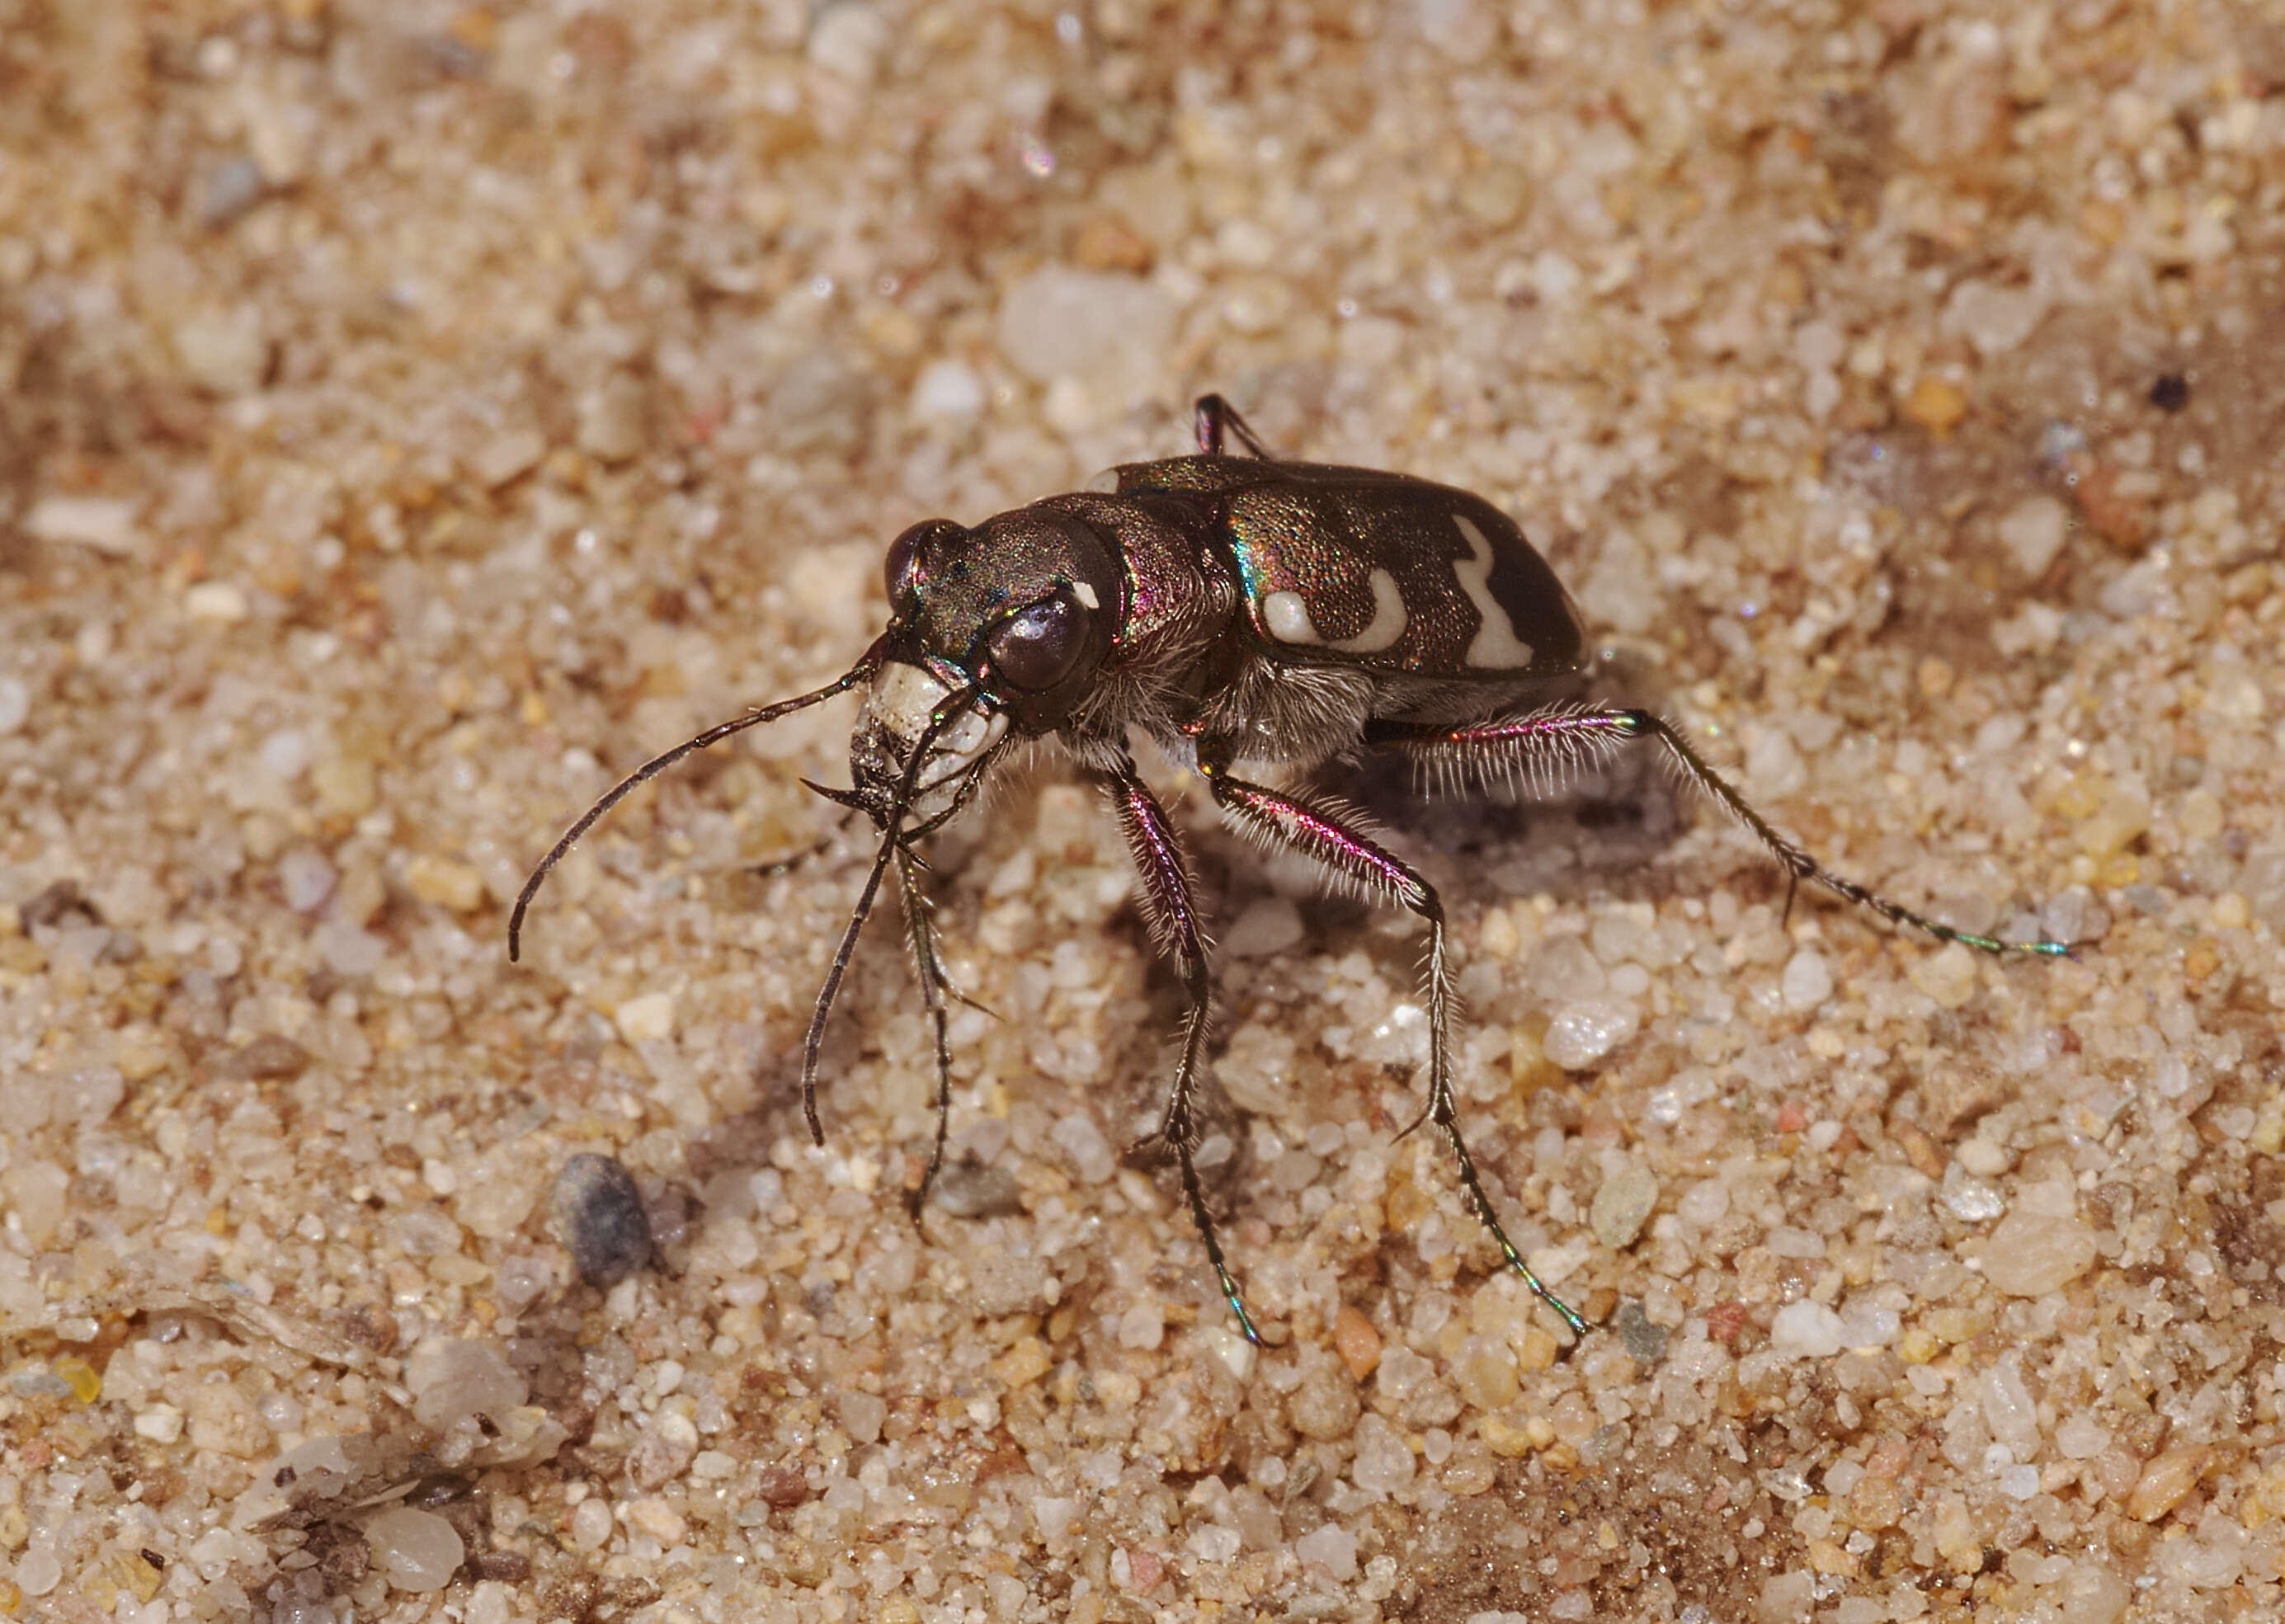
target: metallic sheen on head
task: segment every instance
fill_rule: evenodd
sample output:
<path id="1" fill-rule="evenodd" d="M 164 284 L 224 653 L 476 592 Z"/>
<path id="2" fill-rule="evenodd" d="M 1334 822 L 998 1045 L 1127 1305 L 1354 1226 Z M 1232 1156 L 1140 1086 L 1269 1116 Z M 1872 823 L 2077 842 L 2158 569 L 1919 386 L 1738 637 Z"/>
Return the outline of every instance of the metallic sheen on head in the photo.
<path id="1" fill-rule="evenodd" d="M 891 543 L 885 567 L 891 605 L 897 620 L 893 658 L 951 669 L 979 686 L 986 709 L 1005 713 L 1016 732 L 1033 736 L 1053 730 L 1088 693 L 1091 678 L 1114 643 L 1126 579 L 1113 548 L 1095 529 L 1069 513 L 1035 505 L 996 516 L 971 530 L 941 519 L 914 526 Z"/>

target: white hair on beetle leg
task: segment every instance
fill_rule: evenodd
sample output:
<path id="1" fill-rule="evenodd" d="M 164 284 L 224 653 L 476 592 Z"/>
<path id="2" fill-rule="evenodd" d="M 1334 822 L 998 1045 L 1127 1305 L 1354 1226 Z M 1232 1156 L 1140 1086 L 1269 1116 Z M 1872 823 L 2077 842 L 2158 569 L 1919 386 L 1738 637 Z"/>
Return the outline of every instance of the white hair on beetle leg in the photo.
<path id="1" fill-rule="evenodd" d="M 1504 788 L 1521 796 L 1542 801 L 1557 798 L 1582 773 L 1612 759 L 1627 739 L 1615 726 L 1559 726 L 1565 723 L 1605 720 L 1617 715 L 1610 707 L 1592 702 L 1567 701 L 1554 703 L 1505 722 L 1496 721 L 1485 726 L 1541 726 L 1549 731 L 1469 741 L 1445 740 L 1428 746 L 1415 757 L 1418 768 L 1433 781 L 1421 786 L 1431 794 L 1449 796 L 1474 789 Z"/>

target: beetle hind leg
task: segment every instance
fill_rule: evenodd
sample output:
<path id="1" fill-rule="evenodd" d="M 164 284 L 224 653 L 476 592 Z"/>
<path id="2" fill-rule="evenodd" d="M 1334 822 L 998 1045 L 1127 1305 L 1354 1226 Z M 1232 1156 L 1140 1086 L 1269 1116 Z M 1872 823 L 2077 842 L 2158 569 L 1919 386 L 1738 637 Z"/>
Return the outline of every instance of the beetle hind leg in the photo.
<path id="1" fill-rule="evenodd" d="M 1810 883 L 1900 927 L 1986 953 L 2069 956 L 2071 945 L 2049 941 L 2012 943 L 1948 926 L 1904 906 L 1828 868 L 1776 828 L 1704 760 L 1679 728 L 1649 710 L 1593 705 L 1563 705 L 1487 722 L 1432 726 L 1379 720 L 1367 724 L 1366 745 L 1399 749 L 1419 762 L 1441 782 L 1479 781 L 1488 775 L 1502 774 L 1530 788 L 1543 789 L 1573 767 L 1631 742 L 1653 741 L 1679 776 L 1738 820 L 1787 875 L 1786 912 L 1801 883 Z"/>
<path id="2" fill-rule="evenodd" d="M 1453 1150 L 1465 1198 L 1508 1264 L 1530 1290 L 1562 1318 L 1576 1338 L 1584 1338 L 1588 1323 L 1537 1277 L 1504 1229 L 1464 1139 L 1451 1083 L 1450 1033 L 1453 996 L 1446 952 L 1446 923 L 1440 897 L 1422 875 L 1355 828 L 1353 817 L 1229 775 L 1203 751 L 1200 763 L 1219 806 L 1246 831 L 1314 859 L 1333 875 L 1369 894 L 1405 907 L 1426 921 L 1430 933 L 1425 978 L 1430 1032 L 1429 1102 L 1423 1117 L 1405 1131 L 1433 1121 Z"/>

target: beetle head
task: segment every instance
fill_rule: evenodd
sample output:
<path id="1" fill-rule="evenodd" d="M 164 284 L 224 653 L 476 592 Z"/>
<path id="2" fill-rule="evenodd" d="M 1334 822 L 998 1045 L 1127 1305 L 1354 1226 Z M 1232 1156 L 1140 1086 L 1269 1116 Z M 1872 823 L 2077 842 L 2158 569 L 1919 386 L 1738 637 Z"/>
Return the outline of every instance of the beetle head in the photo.
<path id="1" fill-rule="evenodd" d="M 1096 670 L 1113 645 L 1121 610 L 1124 576 L 1111 548 L 1095 530 L 1070 513 L 1035 505 L 996 516 L 971 530 L 941 519 L 912 527 L 893 542 L 885 564 L 892 622 L 890 658 L 947 668 L 981 690 L 984 709 L 1006 715 L 1017 734 L 1033 737 L 1054 730 L 1091 690 Z"/>
<path id="2" fill-rule="evenodd" d="M 972 530 L 940 519 L 913 526 L 892 542 L 884 565 L 891 618 L 852 747 L 852 804 L 883 824 L 901 818 L 908 828 L 946 816 L 993 751 L 1006 736 L 1034 737 L 1054 730 L 1090 691 L 1097 669 L 1113 645 L 1124 580 L 1111 549 L 1095 531 L 1071 514 L 1035 506 L 998 516 Z M 899 807 L 899 791 L 925 737 L 925 757 L 912 774 L 910 799 Z"/>

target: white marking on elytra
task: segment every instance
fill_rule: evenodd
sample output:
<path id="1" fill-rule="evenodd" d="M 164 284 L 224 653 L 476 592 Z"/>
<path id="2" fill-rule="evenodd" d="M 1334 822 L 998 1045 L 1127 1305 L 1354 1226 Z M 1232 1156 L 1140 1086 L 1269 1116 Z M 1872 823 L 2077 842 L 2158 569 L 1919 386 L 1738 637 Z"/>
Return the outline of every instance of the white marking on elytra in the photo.
<path id="1" fill-rule="evenodd" d="M 1089 584 L 1082 580 L 1072 582 L 1072 592 L 1074 598 L 1088 610 L 1098 610 L 1101 606 L 1098 595 Z"/>
<path id="2" fill-rule="evenodd" d="M 1400 589 L 1389 571 L 1376 568 L 1368 578 L 1375 599 L 1374 615 L 1364 629 L 1354 637 L 1335 640 L 1325 639 L 1315 626 L 1303 595 L 1289 590 L 1271 592 L 1263 599 L 1261 610 L 1264 627 L 1277 642 L 1296 646 L 1322 646 L 1339 652 L 1375 654 L 1389 648 L 1402 636 L 1409 621 Z"/>
<path id="3" fill-rule="evenodd" d="M 1464 514 L 1455 513 L 1454 522 L 1471 547 L 1471 558 L 1454 562 L 1453 569 L 1463 590 L 1479 610 L 1481 623 L 1464 657 L 1466 664 L 1479 668 L 1504 669 L 1530 665 L 1534 656 L 1533 648 L 1516 637 L 1512 618 L 1489 592 L 1488 582 L 1495 561 L 1491 545 L 1480 527 Z"/>

